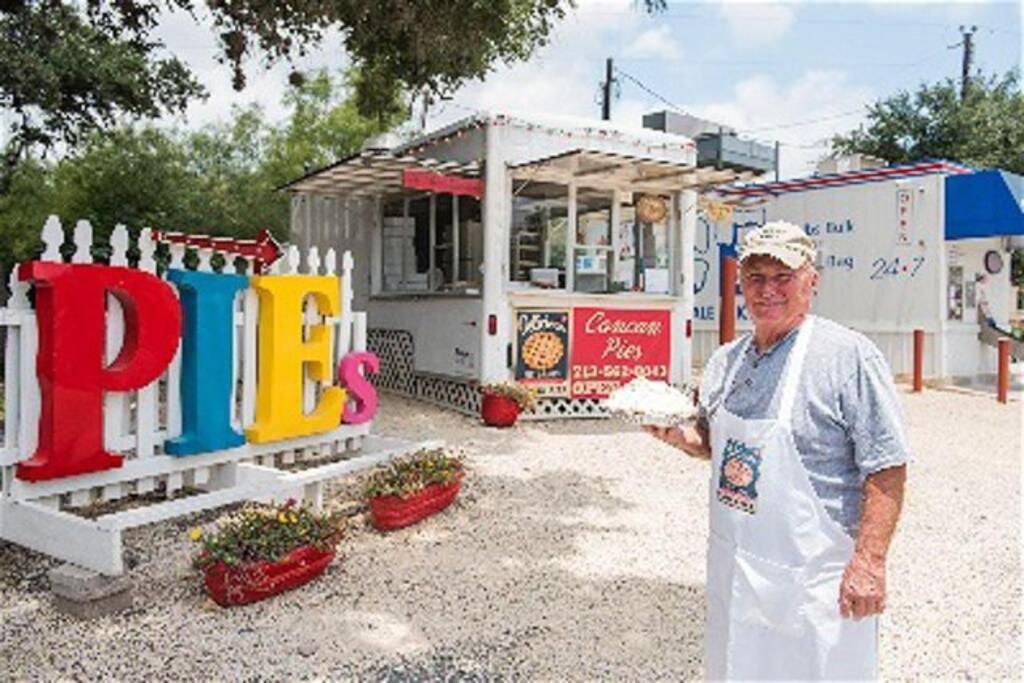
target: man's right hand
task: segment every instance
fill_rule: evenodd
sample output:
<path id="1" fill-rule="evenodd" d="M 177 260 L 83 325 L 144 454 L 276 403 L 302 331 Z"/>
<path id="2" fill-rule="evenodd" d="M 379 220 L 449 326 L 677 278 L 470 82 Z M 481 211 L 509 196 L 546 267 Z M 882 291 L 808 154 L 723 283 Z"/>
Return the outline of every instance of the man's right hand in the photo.
<path id="1" fill-rule="evenodd" d="M 710 459 L 711 453 L 708 435 L 706 428 L 701 430 L 702 424 L 695 426 L 671 427 L 660 427 L 648 425 L 642 426 L 645 432 L 664 442 L 677 448 L 698 459 Z"/>

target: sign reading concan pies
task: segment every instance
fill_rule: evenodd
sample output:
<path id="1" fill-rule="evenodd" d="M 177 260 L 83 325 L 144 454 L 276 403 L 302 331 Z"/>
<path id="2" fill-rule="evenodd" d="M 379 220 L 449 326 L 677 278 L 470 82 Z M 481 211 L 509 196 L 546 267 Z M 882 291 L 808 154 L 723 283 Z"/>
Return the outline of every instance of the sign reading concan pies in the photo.
<path id="1" fill-rule="evenodd" d="M 584 308 L 574 308 L 573 312 L 570 396 L 574 398 L 603 398 L 638 375 L 654 380 L 668 381 L 671 355 L 671 312 L 666 310 L 631 310 Z"/>
<path id="2" fill-rule="evenodd" d="M 516 352 L 515 375 L 517 380 L 536 389 L 539 396 L 568 396 L 568 377 L 570 316 L 568 310 L 519 310 L 516 314 Z"/>

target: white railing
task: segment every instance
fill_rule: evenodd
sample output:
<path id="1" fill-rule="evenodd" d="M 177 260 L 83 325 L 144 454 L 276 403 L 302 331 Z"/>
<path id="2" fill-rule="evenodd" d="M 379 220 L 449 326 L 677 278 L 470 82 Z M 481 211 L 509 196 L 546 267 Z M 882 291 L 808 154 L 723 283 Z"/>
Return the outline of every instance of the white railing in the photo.
<path id="1" fill-rule="evenodd" d="M 236 448 L 187 456 L 164 455 L 161 444 L 181 433 L 180 348 L 162 377 L 135 391 L 104 394 L 104 447 L 125 457 L 120 468 L 54 480 L 31 482 L 16 478 L 16 464 L 33 456 L 37 444 L 41 397 L 36 372 L 38 337 L 35 313 L 29 301 L 29 283 L 18 280 L 16 269 L 10 280 L 11 297 L 0 313 L 0 322 L 5 336 L 3 444 L 0 448 L 0 537 L 113 575 L 121 572 L 120 531 L 125 528 L 241 500 L 295 497 L 321 504 L 323 480 L 379 462 L 411 449 L 416 445 L 369 435 L 371 424 L 341 425 L 329 432 L 271 443 L 245 444 Z M 366 349 L 366 315 L 351 310 L 353 261 L 348 251 L 342 254 L 340 272 L 333 248 L 321 256 L 313 246 L 304 259 L 293 245 L 271 269 L 271 275 L 339 275 L 340 316 L 322 317 L 309 300 L 304 325 L 325 324 L 333 329 L 332 356 L 335 365 L 345 354 Z M 260 303 L 251 287 L 236 297 L 234 317 L 232 423 L 241 432 L 254 422 L 257 384 L 257 325 Z M 119 302 L 108 294 L 106 326 L 106 360 L 111 363 L 120 352 L 124 331 L 124 319 Z M 64 234 L 57 217 L 50 217 L 41 233 L 46 248 L 39 260 L 60 262 Z M 92 226 L 81 220 L 74 227 L 72 263 L 91 263 Z M 90 518 L 77 514 L 84 507 L 131 496 L 147 504 Z M 139 270 L 157 274 L 153 233 L 144 228 L 138 240 Z M 129 234 L 122 224 L 112 232 L 110 265 L 128 266 Z M 311 411 L 325 386 L 306 377 L 304 389 L 304 410 Z M 185 245 L 171 243 L 170 268 L 184 268 Z M 292 472 L 277 469 L 312 457 L 329 463 Z M 211 271 L 212 249 L 199 249 L 199 270 Z M 353 457 L 345 457 L 347 451 L 360 451 Z M 250 259 L 245 272 L 253 272 Z"/>

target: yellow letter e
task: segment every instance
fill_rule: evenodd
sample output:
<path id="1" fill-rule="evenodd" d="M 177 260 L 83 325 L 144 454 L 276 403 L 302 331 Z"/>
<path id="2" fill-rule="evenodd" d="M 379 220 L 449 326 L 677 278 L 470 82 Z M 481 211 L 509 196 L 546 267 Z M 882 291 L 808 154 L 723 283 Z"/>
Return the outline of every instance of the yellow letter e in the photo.
<path id="1" fill-rule="evenodd" d="M 246 432 L 247 439 L 254 443 L 263 443 L 328 431 L 338 426 L 346 398 L 346 390 L 335 386 L 324 387 L 318 404 L 309 415 L 304 413 L 303 390 L 306 366 L 313 381 L 328 382 L 332 377 L 331 347 L 332 329 L 323 324 L 311 325 L 307 340 L 303 340 L 304 302 L 307 296 L 312 296 L 319 314 L 326 316 L 338 316 L 339 300 L 339 282 L 336 276 L 284 275 L 251 277 L 251 285 L 257 293 L 260 307 L 258 326 L 258 379 L 255 422 Z"/>

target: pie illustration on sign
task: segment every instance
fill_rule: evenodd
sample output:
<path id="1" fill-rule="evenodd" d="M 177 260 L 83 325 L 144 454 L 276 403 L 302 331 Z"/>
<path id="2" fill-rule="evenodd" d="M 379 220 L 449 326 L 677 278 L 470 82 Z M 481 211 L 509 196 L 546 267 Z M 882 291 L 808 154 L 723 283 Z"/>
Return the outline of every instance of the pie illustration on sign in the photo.
<path id="1" fill-rule="evenodd" d="M 565 350 L 562 340 L 555 333 L 544 331 L 532 333 L 523 343 L 522 352 L 522 359 L 526 366 L 532 370 L 543 371 L 550 370 L 557 366 L 564 354 Z"/>

